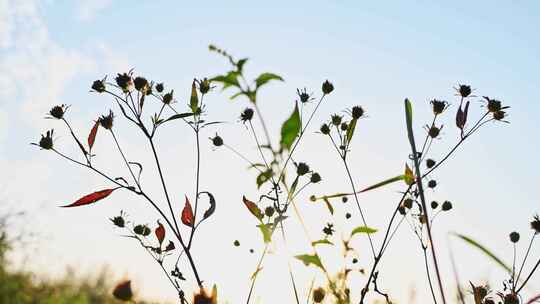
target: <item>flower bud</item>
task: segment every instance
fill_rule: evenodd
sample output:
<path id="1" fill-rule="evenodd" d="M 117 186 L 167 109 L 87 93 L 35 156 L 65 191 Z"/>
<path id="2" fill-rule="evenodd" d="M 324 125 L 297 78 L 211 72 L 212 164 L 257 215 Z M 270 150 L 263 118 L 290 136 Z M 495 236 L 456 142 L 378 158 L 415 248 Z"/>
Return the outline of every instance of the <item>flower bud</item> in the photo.
<path id="1" fill-rule="evenodd" d="M 430 102 L 432 106 L 434 114 L 436 115 L 440 114 L 445 110 L 447 106 L 447 102 L 434 99 Z"/>
<path id="2" fill-rule="evenodd" d="M 306 163 L 300 162 L 297 166 L 297 174 L 300 176 L 302 176 L 308 173 L 310 169 L 308 165 Z"/>
<path id="3" fill-rule="evenodd" d="M 312 174 L 310 178 L 311 183 L 317 183 L 321 181 L 321 177 L 319 173 L 316 172 L 312 173 Z"/>
<path id="4" fill-rule="evenodd" d="M 435 138 L 439 136 L 441 128 L 439 128 L 433 125 L 429 130 L 428 132 L 430 137 L 433 138 Z"/>
<path id="5" fill-rule="evenodd" d="M 111 130 L 113 126 L 114 116 L 113 112 L 111 110 L 108 115 L 104 115 L 99 118 L 99 121 L 102 127 L 106 129 Z"/>
<path id="6" fill-rule="evenodd" d="M 432 180 L 428 181 L 428 187 L 433 189 L 434 188 L 438 185 L 437 184 L 436 180 Z"/>
<path id="7" fill-rule="evenodd" d="M 365 112 L 363 108 L 360 106 L 354 106 L 351 111 L 352 115 L 352 116 L 354 119 L 358 119 L 362 117 L 363 116 Z"/>
<path id="8" fill-rule="evenodd" d="M 170 104 L 173 100 L 173 96 L 174 90 L 169 91 L 171 92 L 165 94 L 163 97 L 163 103 L 166 104 Z"/>
<path id="9" fill-rule="evenodd" d="M 241 113 L 240 117 L 241 121 L 245 123 L 252 120 L 254 113 L 253 109 L 249 108 L 247 108 Z"/>
<path id="10" fill-rule="evenodd" d="M 333 125 L 338 126 L 341 124 L 342 120 L 342 116 L 335 114 L 331 116 L 331 120 Z"/>
<path id="11" fill-rule="evenodd" d="M 520 237 L 519 233 L 514 231 L 515 232 L 510 233 L 509 237 L 511 242 L 513 243 L 517 243 L 519 241 Z"/>
<path id="12" fill-rule="evenodd" d="M 49 115 L 54 118 L 58 119 L 62 119 L 65 113 L 65 110 L 68 109 L 64 107 L 66 106 L 62 104 L 63 105 L 58 106 L 54 106 L 49 112 Z"/>
<path id="13" fill-rule="evenodd" d="M 431 167 L 435 166 L 436 162 L 432 159 L 428 159 L 427 158 L 426 163 L 427 168 L 433 168 Z"/>
<path id="14" fill-rule="evenodd" d="M 530 222 L 531 227 L 535 232 L 536 234 L 540 234 L 540 217 L 539 215 L 535 215 L 533 218 L 533 221 Z"/>
<path id="15" fill-rule="evenodd" d="M 117 76 L 115 79 L 118 86 L 122 89 L 124 93 L 128 93 L 133 85 L 133 82 L 130 74 L 124 73 L 122 74 L 117 74 Z"/>
<path id="16" fill-rule="evenodd" d="M 342 203 L 347 203 L 348 201 L 348 197 L 344 196 L 342 198 Z"/>
<path id="17" fill-rule="evenodd" d="M 504 111 L 499 110 L 499 111 L 494 112 L 493 115 L 493 119 L 498 120 L 503 120 L 506 116 L 506 112 Z"/>
<path id="18" fill-rule="evenodd" d="M 200 90 L 201 94 L 205 94 L 209 92 L 211 88 L 210 83 L 210 81 L 206 78 L 203 79 L 203 80 L 199 82 L 199 92 Z"/>
<path id="19" fill-rule="evenodd" d="M 322 125 L 320 129 L 320 132 L 325 135 L 328 135 L 330 133 L 330 129 L 328 125 L 328 123 L 327 125 L 326 123 Z"/>
<path id="20" fill-rule="evenodd" d="M 91 88 L 95 91 L 99 93 L 105 92 L 106 88 L 103 80 L 95 80 L 92 85 Z"/>
<path id="21" fill-rule="evenodd" d="M 266 207 L 264 212 L 267 217 L 272 217 L 275 211 L 275 209 L 271 206 L 267 206 L 269 207 Z"/>
<path id="22" fill-rule="evenodd" d="M 460 85 L 458 89 L 458 92 L 461 97 L 465 98 L 469 96 L 472 92 L 472 90 L 470 86 L 468 85 Z"/>
<path id="23" fill-rule="evenodd" d="M 155 87 L 157 92 L 160 93 L 162 93 L 164 89 L 164 84 L 162 83 L 158 83 Z"/>
<path id="24" fill-rule="evenodd" d="M 334 89 L 334 85 L 327 80 L 322 84 L 322 90 L 323 94 L 330 94 Z"/>
<path id="25" fill-rule="evenodd" d="M 123 217 L 121 216 L 117 216 L 115 217 L 110 219 L 113 224 L 118 227 L 123 228 L 125 227 L 125 221 Z"/>
<path id="26" fill-rule="evenodd" d="M 211 139 L 214 146 L 218 147 L 223 145 L 223 139 L 216 133 L 215 137 L 214 137 Z"/>
<path id="27" fill-rule="evenodd" d="M 452 209 L 452 207 L 453 207 L 451 202 L 450 201 L 446 201 L 444 202 L 443 202 L 442 206 L 442 210 L 444 211 L 448 211 Z"/>
<path id="28" fill-rule="evenodd" d="M 432 201 L 431 203 L 431 207 L 432 209 L 436 209 L 438 206 L 439 205 L 437 201 Z"/>
<path id="29" fill-rule="evenodd" d="M 47 131 L 45 137 L 42 133 L 39 143 L 39 145 L 42 149 L 49 150 L 53 148 L 53 140 L 52 135 L 53 137 L 54 130 L 51 129 L 50 131 Z"/>

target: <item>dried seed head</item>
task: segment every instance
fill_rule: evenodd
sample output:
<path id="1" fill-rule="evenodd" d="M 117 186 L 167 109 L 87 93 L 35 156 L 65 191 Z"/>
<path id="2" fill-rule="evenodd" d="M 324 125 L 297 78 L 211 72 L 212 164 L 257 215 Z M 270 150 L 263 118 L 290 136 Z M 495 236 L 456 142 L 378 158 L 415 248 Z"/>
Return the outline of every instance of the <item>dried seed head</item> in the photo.
<path id="1" fill-rule="evenodd" d="M 325 297 L 325 291 L 322 287 L 316 288 L 318 289 L 313 290 L 313 301 L 316 303 L 322 303 Z"/>
<path id="2" fill-rule="evenodd" d="M 110 219 L 113 224 L 118 227 L 123 228 L 125 227 L 125 220 L 121 215 Z"/>
<path id="3" fill-rule="evenodd" d="M 458 89 L 457 90 L 460 96 L 464 98 L 468 97 L 472 92 L 472 90 L 470 86 L 468 85 L 460 85 Z"/>
<path id="4" fill-rule="evenodd" d="M 271 206 L 267 206 L 269 207 L 266 207 L 264 212 L 267 217 L 272 217 L 275 211 L 275 209 Z"/>
<path id="5" fill-rule="evenodd" d="M 340 127 L 342 131 L 347 131 L 348 127 L 348 124 L 345 122 L 343 122 Z"/>
<path id="6" fill-rule="evenodd" d="M 427 168 L 433 168 L 431 167 L 435 166 L 436 162 L 432 159 L 428 159 L 427 158 L 426 163 Z"/>
<path id="7" fill-rule="evenodd" d="M 444 211 L 448 211 L 452 209 L 452 207 L 453 207 L 451 202 L 449 201 L 444 201 L 442 205 L 442 210 Z"/>
<path id="8" fill-rule="evenodd" d="M 308 95 L 306 88 L 302 89 L 304 90 L 297 89 L 297 94 L 301 102 L 302 103 L 306 103 L 314 99 L 312 97 L 309 93 Z"/>
<path id="9" fill-rule="evenodd" d="M 133 232 L 138 235 L 147 236 L 151 233 L 151 229 L 146 225 L 142 225 L 140 224 L 135 226 Z"/>
<path id="10" fill-rule="evenodd" d="M 536 234 L 540 234 L 540 217 L 538 214 L 533 217 L 533 221 L 530 222 L 531 227 L 535 232 Z"/>
<path id="11" fill-rule="evenodd" d="M 331 121 L 333 125 L 338 126 L 341 124 L 342 120 L 342 116 L 335 114 L 331 116 Z"/>
<path id="12" fill-rule="evenodd" d="M 436 209 L 438 206 L 439 205 L 437 201 L 432 201 L 431 203 L 431 207 L 432 209 Z"/>
<path id="13" fill-rule="evenodd" d="M 115 79 L 117 84 L 123 91 L 125 93 L 129 92 L 132 86 L 133 86 L 133 82 L 130 74 L 124 73 L 122 74 L 117 74 L 117 76 Z"/>
<path id="14" fill-rule="evenodd" d="M 506 116 L 506 112 L 501 110 L 494 112 L 493 113 L 493 119 L 498 120 L 503 120 Z"/>
<path id="15" fill-rule="evenodd" d="M 155 88 L 158 93 L 162 93 L 164 89 L 164 84 L 162 83 L 158 83 L 155 87 Z"/>
<path id="16" fill-rule="evenodd" d="M 173 96 L 174 90 L 172 90 L 168 93 L 166 93 L 163 97 L 163 103 L 168 105 L 169 104 L 173 101 Z"/>
<path id="17" fill-rule="evenodd" d="M 430 180 L 428 183 L 428 187 L 433 189 L 434 188 L 438 185 L 437 184 L 436 180 Z"/>
<path id="18" fill-rule="evenodd" d="M 62 105 L 58 105 L 53 107 L 49 112 L 49 115 L 54 118 L 58 119 L 62 119 L 67 109 L 67 108 L 63 103 Z"/>
<path id="19" fill-rule="evenodd" d="M 243 123 L 246 123 L 247 121 L 251 121 L 253 117 L 254 113 L 253 109 L 249 108 L 247 108 L 241 113 L 240 118 Z"/>
<path id="20" fill-rule="evenodd" d="M 442 128 L 439 128 L 433 125 L 433 127 L 432 125 L 428 132 L 430 137 L 433 138 L 435 138 L 439 136 L 441 129 Z"/>
<path id="21" fill-rule="evenodd" d="M 504 296 L 504 304 L 519 304 L 519 298 L 516 294 L 512 293 L 511 293 Z"/>
<path id="22" fill-rule="evenodd" d="M 300 162 L 297 166 L 297 174 L 300 176 L 302 176 L 308 173 L 310 169 L 308 165 L 306 163 Z"/>
<path id="23" fill-rule="evenodd" d="M 351 217 L 351 213 L 347 212 L 345 216 L 347 218 L 345 219 L 350 219 Z"/>
<path id="24" fill-rule="evenodd" d="M 360 106 L 354 106 L 351 111 L 352 116 L 354 119 L 358 119 L 364 116 L 365 112 L 363 108 Z"/>
<path id="25" fill-rule="evenodd" d="M 334 89 L 334 85 L 327 80 L 322 84 L 322 90 L 323 94 L 330 94 Z"/>
<path id="26" fill-rule="evenodd" d="M 236 239 L 233 243 L 233 244 L 235 247 L 239 247 L 240 246 L 240 242 L 237 240 Z"/>
<path id="27" fill-rule="evenodd" d="M 342 198 L 342 202 L 345 203 L 348 201 L 348 197 L 344 196 Z"/>
<path id="28" fill-rule="evenodd" d="M 320 132 L 323 134 L 328 135 L 330 133 L 330 129 L 328 125 L 328 123 L 327 125 L 326 123 L 322 125 L 320 129 Z"/>
<path id="29" fill-rule="evenodd" d="M 431 101 L 430 102 L 432 106 L 433 110 L 433 111 L 435 115 L 441 114 L 446 109 L 448 104 L 446 101 L 442 101 L 434 99 Z"/>
<path id="30" fill-rule="evenodd" d="M 134 85 L 136 90 L 144 93 L 148 90 L 149 86 L 149 84 L 147 80 L 143 77 L 136 77 L 134 80 Z"/>
<path id="31" fill-rule="evenodd" d="M 501 101 L 494 99 L 492 99 L 486 96 L 483 96 L 487 103 L 487 107 L 488 111 L 493 113 L 496 112 L 500 111 L 502 109 L 502 105 Z"/>
<path id="32" fill-rule="evenodd" d="M 42 149 L 49 150 L 53 148 L 53 138 L 52 138 L 54 131 L 52 128 L 51 130 L 47 131 L 44 137 L 43 133 L 39 142 L 39 145 Z"/>
<path id="33" fill-rule="evenodd" d="M 106 88 L 105 84 L 103 80 L 95 80 L 92 85 L 91 88 L 95 91 L 99 93 L 105 92 Z"/>
<path id="34" fill-rule="evenodd" d="M 223 145 L 223 143 L 224 143 L 222 138 L 216 133 L 215 137 L 214 137 L 211 139 L 214 146 L 218 147 Z"/>
<path id="35" fill-rule="evenodd" d="M 205 94 L 209 92 L 211 88 L 210 81 L 206 78 L 205 78 L 201 81 L 199 81 L 199 91 L 202 93 L 200 94 Z"/>
<path id="36" fill-rule="evenodd" d="M 321 177 L 319 173 L 315 172 L 311 174 L 310 181 L 313 183 L 317 183 L 321 181 Z"/>
<path id="37" fill-rule="evenodd" d="M 108 115 L 104 115 L 99 118 L 100 125 L 104 128 L 110 130 L 111 130 L 113 126 L 114 116 L 113 112 L 111 110 Z"/>
<path id="38" fill-rule="evenodd" d="M 520 234 L 519 233 L 514 231 L 515 232 L 510 233 L 509 237 L 511 242 L 513 243 L 517 243 L 518 242 L 520 238 Z"/>

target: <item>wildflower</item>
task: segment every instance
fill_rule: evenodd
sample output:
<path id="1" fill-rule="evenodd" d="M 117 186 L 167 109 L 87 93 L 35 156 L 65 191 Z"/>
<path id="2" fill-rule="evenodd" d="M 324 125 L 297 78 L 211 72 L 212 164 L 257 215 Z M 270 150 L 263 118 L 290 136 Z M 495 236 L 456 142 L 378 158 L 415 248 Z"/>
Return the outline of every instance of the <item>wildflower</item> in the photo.
<path id="1" fill-rule="evenodd" d="M 104 115 L 99 118 L 99 121 L 102 127 L 106 129 L 111 130 L 113 126 L 114 116 L 113 112 L 111 110 L 108 115 Z"/>
<path id="2" fill-rule="evenodd" d="M 49 150 L 53 148 L 53 138 L 52 138 L 54 131 L 52 128 L 51 130 L 47 131 L 45 137 L 42 133 L 38 146 L 39 145 L 42 149 Z"/>
<path id="3" fill-rule="evenodd" d="M 158 83 L 155 87 L 157 92 L 160 93 L 162 93 L 164 89 L 164 84 L 162 83 Z"/>
<path id="4" fill-rule="evenodd" d="M 442 206 L 442 210 L 444 211 L 448 211 L 452 209 L 452 207 L 453 207 L 451 202 L 450 201 L 446 201 L 444 202 L 443 202 Z"/>
<path id="5" fill-rule="evenodd" d="M 91 88 L 95 91 L 99 93 L 101 93 L 105 91 L 106 90 L 105 83 L 104 84 L 105 79 L 103 80 L 95 80 L 92 85 Z"/>
<path id="6" fill-rule="evenodd" d="M 300 99 L 300 100 L 302 103 L 306 103 L 311 101 L 315 99 L 311 96 L 311 95 L 307 93 L 306 88 L 305 88 L 302 90 L 297 89 L 297 94 Z"/>
<path id="7" fill-rule="evenodd" d="M 327 80 L 322 84 L 322 90 L 323 94 L 330 94 L 334 89 L 334 85 Z"/>
<path id="8" fill-rule="evenodd" d="M 254 113 L 253 109 L 249 108 L 247 108 L 241 113 L 240 118 L 243 123 L 246 123 L 247 121 L 251 121 L 253 117 Z"/>
<path id="9" fill-rule="evenodd" d="M 442 101 L 434 99 L 430 101 L 430 102 L 432 106 L 434 114 L 436 115 L 440 114 L 447 108 L 448 104 L 446 101 Z"/>
<path id="10" fill-rule="evenodd" d="M 323 229 L 323 233 L 327 235 L 328 236 L 329 236 L 333 235 L 334 231 L 335 231 L 333 227 L 333 224 L 329 223 L 327 223 L 327 224 Z"/>
<path id="11" fill-rule="evenodd" d="M 538 214 L 534 216 L 533 219 L 530 224 L 532 229 L 536 231 L 535 232 L 536 234 L 540 234 L 540 217 Z"/>
<path id="12" fill-rule="evenodd" d="M 431 168 L 437 163 L 432 159 L 428 159 L 427 158 L 426 163 L 427 168 Z"/>
<path id="13" fill-rule="evenodd" d="M 302 176 L 308 173 L 310 169 L 308 165 L 306 163 L 300 162 L 297 166 L 297 174 L 300 176 Z"/>
<path id="14" fill-rule="evenodd" d="M 149 84 L 147 80 L 143 77 L 136 77 L 133 82 L 134 82 L 135 89 L 138 91 L 143 92 L 145 93 L 148 89 L 149 88 Z"/>
<path id="15" fill-rule="evenodd" d="M 318 288 L 314 290 L 313 291 L 313 301 L 316 303 L 322 303 L 325 297 L 325 290 L 321 287 Z"/>
<path id="16" fill-rule="evenodd" d="M 218 147 L 223 145 L 223 139 L 216 133 L 215 137 L 214 137 L 211 139 L 214 146 Z"/>
<path id="17" fill-rule="evenodd" d="M 133 85 L 133 80 L 132 82 L 131 74 L 124 73 L 122 74 L 117 74 L 117 76 L 115 79 L 118 86 L 122 89 L 124 93 L 128 93 Z"/>
<path id="18" fill-rule="evenodd" d="M 54 118 L 58 119 L 62 119 L 68 107 L 67 107 L 63 104 L 58 106 L 58 105 L 53 107 L 49 112 L 49 115 Z"/>
<path id="19" fill-rule="evenodd" d="M 321 181 L 321 177 L 319 173 L 315 172 L 313 173 L 312 174 L 310 178 L 310 182 L 313 183 L 317 183 Z"/>
<path id="20" fill-rule="evenodd" d="M 169 91 L 171 92 L 165 94 L 163 97 L 163 103 L 168 105 L 169 104 L 172 102 L 173 98 L 173 96 L 174 90 Z"/>
<path id="21" fill-rule="evenodd" d="M 358 119 L 362 117 L 365 113 L 364 109 L 360 106 L 354 106 L 351 111 L 352 116 L 354 119 Z"/>
<path id="22" fill-rule="evenodd" d="M 472 90 L 470 86 L 468 85 L 459 85 L 459 88 L 457 90 L 460 96 L 464 98 L 468 97 L 472 92 Z"/>
<path id="23" fill-rule="evenodd" d="M 118 284 L 117 284 L 112 293 L 115 298 L 122 301 L 131 301 L 133 296 L 133 293 L 131 287 L 131 281 L 129 280 L 125 280 L 127 281 L 123 281 Z"/>
<path id="24" fill-rule="evenodd" d="M 517 243 L 519 241 L 520 237 L 519 233 L 514 231 L 515 232 L 510 233 L 509 237 L 512 243 Z"/>
<path id="25" fill-rule="evenodd" d="M 271 206 L 269 206 L 265 208 L 265 215 L 269 217 L 272 217 L 275 211 L 275 209 Z"/>
<path id="26" fill-rule="evenodd" d="M 320 129 L 320 132 L 323 134 L 328 135 L 330 133 L 330 129 L 328 125 L 328 123 L 327 125 L 326 123 L 322 125 Z"/>
<path id="27" fill-rule="evenodd" d="M 331 116 L 331 121 L 333 125 L 338 126 L 341 124 L 342 120 L 342 116 L 335 114 Z"/>

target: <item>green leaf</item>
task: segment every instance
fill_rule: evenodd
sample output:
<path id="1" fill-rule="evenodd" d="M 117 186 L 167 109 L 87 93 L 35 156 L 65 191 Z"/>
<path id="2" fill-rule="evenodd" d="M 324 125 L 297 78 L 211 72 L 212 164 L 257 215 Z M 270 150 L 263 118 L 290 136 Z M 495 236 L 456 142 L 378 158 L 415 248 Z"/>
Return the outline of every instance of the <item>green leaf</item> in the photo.
<path id="1" fill-rule="evenodd" d="M 281 130 L 281 140 L 280 142 L 283 148 L 290 149 L 294 141 L 298 135 L 301 129 L 301 125 L 300 116 L 298 108 L 298 104 L 296 102 L 294 110 L 290 117 L 283 123 Z"/>
<path id="2" fill-rule="evenodd" d="M 272 80 L 275 80 L 284 81 L 282 77 L 278 75 L 271 73 L 263 73 L 257 77 L 255 81 L 257 89 L 263 85 Z"/>
<path id="3" fill-rule="evenodd" d="M 243 67 L 248 60 L 248 58 L 243 58 L 238 61 L 236 65 L 239 72 L 242 73 L 243 69 Z"/>
<path id="4" fill-rule="evenodd" d="M 272 230 L 272 224 L 260 224 L 256 226 L 261 230 L 261 231 L 263 235 L 263 239 L 264 243 L 267 243 L 271 242 Z"/>
<path id="5" fill-rule="evenodd" d="M 358 192 L 361 193 L 369 191 L 386 185 L 397 181 L 404 180 L 405 176 L 406 175 L 400 175 L 395 177 L 387 179 L 378 183 L 361 190 L 361 191 Z"/>
<path id="6" fill-rule="evenodd" d="M 415 178 L 413 173 L 410 167 L 409 167 L 407 163 L 405 168 L 404 175 L 404 180 L 406 184 L 410 186 L 411 185 L 415 182 Z"/>
<path id="7" fill-rule="evenodd" d="M 265 183 L 268 181 L 269 181 L 273 174 L 273 172 L 271 169 L 267 169 L 259 174 L 256 179 L 257 187 L 259 188 Z"/>
<path id="8" fill-rule="evenodd" d="M 379 230 L 370 227 L 364 226 L 359 226 L 352 230 L 351 234 L 351 238 L 354 235 L 359 233 L 364 234 L 372 234 L 378 231 Z"/>
<path id="9" fill-rule="evenodd" d="M 213 82 L 217 82 L 222 83 L 223 87 L 222 90 L 225 90 L 226 88 L 234 86 L 239 88 L 240 84 L 238 80 L 239 73 L 236 71 L 231 71 L 224 75 L 220 75 L 215 77 L 210 80 Z"/>
<path id="10" fill-rule="evenodd" d="M 311 243 L 312 245 L 313 246 L 326 244 L 324 245 L 334 245 L 333 243 L 326 239 L 320 239 L 322 240 L 318 240 Z"/>
<path id="11" fill-rule="evenodd" d="M 319 256 L 316 254 L 312 255 L 305 254 L 301 255 L 298 255 L 294 257 L 304 263 L 304 265 L 308 266 L 312 264 L 320 268 L 324 271 L 326 271 L 320 260 Z"/>
<path id="12" fill-rule="evenodd" d="M 234 94 L 230 97 L 230 100 L 233 100 L 240 96 L 244 95 L 246 94 L 242 91 L 239 92 Z"/>
<path id="13" fill-rule="evenodd" d="M 496 256 L 489 250 L 485 247 L 469 237 L 461 234 L 455 233 L 450 233 L 453 235 L 463 240 L 470 245 L 477 248 L 478 249 L 493 260 L 497 264 L 506 270 L 507 272 L 512 273 L 512 269 L 504 263 L 501 259 Z"/>
<path id="14" fill-rule="evenodd" d="M 350 143 L 354 134 L 355 129 L 357 121 L 357 119 L 353 118 L 350 122 L 348 127 L 346 135 L 347 141 L 349 143 Z"/>

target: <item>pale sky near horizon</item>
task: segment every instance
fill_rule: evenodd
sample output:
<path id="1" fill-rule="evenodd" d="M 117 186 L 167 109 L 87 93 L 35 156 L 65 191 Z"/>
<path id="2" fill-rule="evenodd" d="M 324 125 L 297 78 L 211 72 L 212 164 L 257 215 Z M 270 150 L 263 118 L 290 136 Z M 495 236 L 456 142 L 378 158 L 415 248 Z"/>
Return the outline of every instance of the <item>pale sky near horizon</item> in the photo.
<path id="1" fill-rule="evenodd" d="M 60 1 L 22 1 L 0 0 L 0 169 L 0 199 L 7 208 L 27 211 L 23 229 L 39 234 L 39 242 L 17 252 L 14 257 L 25 267 L 44 275 L 56 276 L 72 265 L 83 273 L 93 272 L 102 265 L 108 265 L 117 277 L 130 277 L 141 294 L 152 299 L 175 299 L 175 292 L 144 251 L 129 240 L 120 238 L 107 219 L 124 209 L 137 220 L 154 224 L 156 217 L 143 202 L 126 193 L 116 193 L 92 208 L 66 209 L 56 208 L 89 192 L 109 186 L 106 181 L 31 145 L 48 128 L 55 127 L 56 145 L 68 153 L 75 152 L 68 133 L 57 122 L 42 119 L 53 104 L 71 104 L 68 115 L 84 139 L 94 118 L 116 108 L 109 98 L 88 92 L 93 80 L 132 69 L 173 89 L 181 104 L 187 100 L 192 77 L 213 76 L 229 68 L 224 59 L 207 51 L 210 43 L 218 45 L 237 57 L 250 57 L 246 66 L 249 76 L 268 71 L 284 76 L 285 82 L 269 84 L 260 97 L 260 104 L 277 143 L 280 125 L 291 111 L 297 87 L 305 88 L 319 96 L 321 82 L 329 78 L 337 87 L 314 119 L 313 131 L 330 115 L 357 104 L 365 106 L 370 118 L 362 120 L 352 145 L 351 166 L 357 186 L 367 185 L 401 173 L 409 150 L 404 127 L 403 98 L 413 99 L 417 135 L 431 118 L 428 101 L 433 98 L 446 99 L 453 105 L 445 116 L 442 137 L 432 149 L 435 160 L 459 139 L 453 120 L 456 102 L 453 87 L 462 82 L 472 85 L 475 95 L 497 98 L 509 106 L 509 124 L 489 124 L 462 147 L 452 159 L 433 176 L 440 182 L 436 190 L 428 193 L 428 200 L 452 200 L 455 209 L 437 218 L 435 230 L 446 285 L 452 290 L 454 285 L 448 250 L 451 243 L 462 282 L 489 280 L 497 290 L 505 274 L 481 254 L 447 235 L 451 230 L 467 234 L 489 246 L 509 263 L 512 256 L 507 234 L 514 230 L 522 232 L 521 253 L 531 231 L 528 226 L 533 214 L 540 211 L 536 190 L 539 170 L 538 157 L 540 62 L 540 3 L 532 1 L 515 2 L 499 1 L 408 2 L 352 1 L 253 1 L 205 2 L 141 1 L 134 4 L 114 0 Z M 215 217 L 202 226 L 194 248 L 204 281 L 219 285 L 220 297 L 232 303 L 244 302 L 250 277 L 263 246 L 254 220 L 241 204 L 242 195 L 258 197 L 253 174 L 240 159 L 203 141 L 202 188 L 213 191 L 218 203 Z M 350 212 L 360 221 L 352 200 L 331 219 L 323 206 L 307 203 L 308 195 L 348 191 L 346 176 L 330 144 L 321 135 L 310 132 L 295 158 L 304 160 L 323 175 L 323 182 L 307 191 L 298 203 L 306 218 L 310 233 L 318 236 L 325 222 L 334 221 L 345 231 L 354 225 L 344 220 L 343 213 Z M 401 303 L 406 303 L 413 288 L 420 303 L 428 301 L 422 254 L 409 227 L 402 225 L 380 271 L 383 286 Z M 311 252 L 297 219 L 290 217 L 288 250 L 277 241 L 254 290 L 258 303 L 293 303 L 286 262 L 288 255 Z M 185 194 L 193 196 L 194 153 L 192 135 L 185 126 L 163 131 L 161 147 L 167 177 L 179 211 Z M 226 141 L 256 161 L 257 153 L 246 129 L 236 120 L 247 101 L 229 102 L 230 92 L 215 91 L 207 97 L 210 119 L 231 122 L 205 132 L 204 139 L 218 131 Z M 402 184 L 361 196 L 371 226 L 382 229 Z M 96 143 L 100 165 L 114 172 L 123 172 L 111 139 L 101 132 Z M 118 124 L 120 140 L 133 159 L 149 161 L 148 152 L 127 125 Z M 305 291 L 314 275 L 319 284 L 324 278 L 314 270 L 291 259 L 292 266 Z M 161 197 L 153 165 L 149 162 L 142 177 L 155 197 Z M 369 267 L 368 243 L 359 237 L 360 266 Z M 535 276 L 527 293 L 538 293 L 540 275 Z M 332 252 L 324 252 L 327 264 L 336 266 Z M 472 115 L 480 115 L 480 102 L 471 106 Z M 231 244 L 236 238 L 243 243 L 238 249 Z M 532 254 L 538 259 L 540 252 L 537 245 Z M 186 264 L 184 274 L 191 276 Z M 374 235 L 377 244 L 382 236 Z"/>

